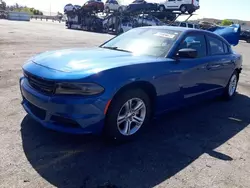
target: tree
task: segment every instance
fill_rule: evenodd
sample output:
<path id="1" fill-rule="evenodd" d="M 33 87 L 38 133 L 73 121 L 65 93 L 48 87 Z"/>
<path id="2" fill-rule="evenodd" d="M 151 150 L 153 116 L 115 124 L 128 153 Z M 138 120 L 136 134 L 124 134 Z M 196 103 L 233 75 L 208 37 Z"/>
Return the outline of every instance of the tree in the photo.
<path id="1" fill-rule="evenodd" d="M 232 21 L 226 19 L 222 21 L 221 24 L 223 26 L 228 26 L 232 24 Z"/>
<path id="2" fill-rule="evenodd" d="M 0 0 L 0 9 L 5 10 L 6 10 L 6 2 L 5 2 L 2 0 Z"/>

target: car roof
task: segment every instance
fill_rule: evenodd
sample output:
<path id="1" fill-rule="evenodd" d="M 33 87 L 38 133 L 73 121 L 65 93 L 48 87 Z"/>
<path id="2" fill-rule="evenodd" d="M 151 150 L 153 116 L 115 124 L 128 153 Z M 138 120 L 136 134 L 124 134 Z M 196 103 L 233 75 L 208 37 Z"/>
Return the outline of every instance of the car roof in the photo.
<path id="1" fill-rule="evenodd" d="M 177 31 L 183 32 L 194 31 L 199 31 L 204 32 L 202 31 L 207 32 L 203 30 L 201 30 L 190 28 L 185 27 L 171 26 L 147 26 L 143 28 L 154 29 L 165 29 Z"/>

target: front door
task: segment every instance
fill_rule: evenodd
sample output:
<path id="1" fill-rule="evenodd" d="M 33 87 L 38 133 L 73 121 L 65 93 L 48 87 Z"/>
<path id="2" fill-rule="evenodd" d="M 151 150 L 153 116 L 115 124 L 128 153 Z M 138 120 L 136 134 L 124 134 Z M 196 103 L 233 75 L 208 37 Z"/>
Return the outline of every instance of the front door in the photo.
<path id="1" fill-rule="evenodd" d="M 166 7 L 165 5 L 166 9 L 177 9 L 175 8 L 179 9 L 178 8 L 177 0 L 168 0 L 166 3 Z"/>
<path id="2" fill-rule="evenodd" d="M 178 63 L 177 66 L 178 66 L 183 70 L 181 75 L 180 82 L 180 88 L 185 102 L 195 102 L 200 99 L 202 99 L 204 94 L 209 90 L 209 81 L 208 83 L 210 72 L 207 67 L 209 63 L 210 59 L 207 55 L 207 46 L 205 36 L 202 34 L 192 33 L 194 34 L 188 34 L 185 38 L 181 43 L 178 49 L 189 48 L 197 50 L 198 54 L 197 58 L 181 58 Z"/>

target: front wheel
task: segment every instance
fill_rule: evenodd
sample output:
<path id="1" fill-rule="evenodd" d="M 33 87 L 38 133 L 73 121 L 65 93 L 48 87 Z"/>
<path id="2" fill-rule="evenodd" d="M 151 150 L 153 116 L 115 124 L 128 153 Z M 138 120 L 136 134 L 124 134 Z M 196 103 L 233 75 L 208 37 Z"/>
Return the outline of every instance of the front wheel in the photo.
<path id="1" fill-rule="evenodd" d="M 146 124 L 148 124 L 151 116 L 151 104 L 150 99 L 146 93 L 143 90 L 137 89 L 135 90 L 130 90 L 119 95 L 112 101 L 108 110 L 104 130 L 105 136 L 114 140 L 120 141 L 124 141 L 135 138 L 141 131 Z"/>
<path id="2" fill-rule="evenodd" d="M 223 97 L 224 99 L 228 100 L 232 99 L 236 92 L 239 78 L 239 74 L 235 71 L 232 76 L 231 76 L 226 88 L 225 89 Z"/>
<path id="3" fill-rule="evenodd" d="M 159 11 L 162 12 L 164 12 L 166 10 L 164 5 L 160 5 L 159 7 Z"/>
<path id="4" fill-rule="evenodd" d="M 119 13 L 122 13 L 123 12 L 123 8 L 121 7 L 119 7 L 118 10 Z"/>

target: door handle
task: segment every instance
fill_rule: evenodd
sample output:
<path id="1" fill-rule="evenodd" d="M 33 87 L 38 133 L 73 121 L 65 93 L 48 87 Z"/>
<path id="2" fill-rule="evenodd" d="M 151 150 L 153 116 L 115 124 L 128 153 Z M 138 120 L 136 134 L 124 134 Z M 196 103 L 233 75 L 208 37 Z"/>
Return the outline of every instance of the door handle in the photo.
<path id="1" fill-rule="evenodd" d="M 222 66 L 223 65 L 215 64 L 213 65 L 207 65 L 207 70 L 216 69 Z"/>

